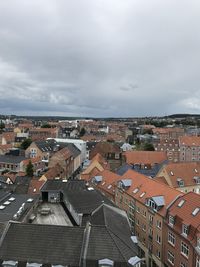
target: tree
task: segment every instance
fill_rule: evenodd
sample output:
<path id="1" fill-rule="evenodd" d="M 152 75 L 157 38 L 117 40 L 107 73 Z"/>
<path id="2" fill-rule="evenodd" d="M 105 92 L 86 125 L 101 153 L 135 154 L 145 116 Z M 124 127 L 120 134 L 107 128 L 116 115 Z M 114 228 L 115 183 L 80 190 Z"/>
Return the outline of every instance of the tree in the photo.
<path id="1" fill-rule="evenodd" d="M 143 146 L 143 150 L 148 151 L 155 151 L 154 146 L 150 143 L 145 143 Z"/>
<path id="2" fill-rule="evenodd" d="M 43 128 L 51 128 L 51 125 L 50 125 L 46 123 L 47 124 L 44 124 L 40 127 Z"/>
<path id="3" fill-rule="evenodd" d="M 34 170 L 33 169 L 33 165 L 29 159 L 29 162 L 27 166 L 26 167 L 26 175 L 30 177 L 33 177 Z"/>
<path id="4" fill-rule="evenodd" d="M 30 145 L 32 142 L 33 141 L 29 138 L 27 139 L 26 139 L 22 142 L 20 147 L 22 147 L 20 148 L 26 150 Z"/>
<path id="5" fill-rule="evenodd" d="M 81 128 L 80 133 L 80 137 L 84 136 L 86 132 L 85 128 Z"/>

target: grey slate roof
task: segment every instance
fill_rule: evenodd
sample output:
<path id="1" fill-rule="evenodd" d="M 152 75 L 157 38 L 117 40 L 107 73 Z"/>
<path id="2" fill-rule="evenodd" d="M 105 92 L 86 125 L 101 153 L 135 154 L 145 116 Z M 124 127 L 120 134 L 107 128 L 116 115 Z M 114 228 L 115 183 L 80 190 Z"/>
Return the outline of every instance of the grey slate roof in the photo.
<path id="1" fill-rule="evenodd" d="M 41 192 L 48 191 L 58 191 L 62 192 L 66 201 L 70 202 L 73 207 L 77 213 L 88 214 L 90 214 L 98 207 L 103 203 L 106 203 L 115 206 L 112 202 L 103 195 L 100 191 L 96 190 L 95 189 L 90 191 L 86 185 L 86 182 L 82 180 L 72 180 L 65 182 L 63 182 L 59 180 L 48 180 L 44 185 L 41 190 Z"/>
<path id="2" fill-rule="evenodd" d="M 50 225 L 28 224 L 11 223 L 0 248 L 0 258 L 6 260 L 24 261 L 42 263 L 50 263 L 55 265 L 59 264 L 63 265 L 78 266 L 81 252 L 82 241 L 84 230 L 84 228 L 80 227 L 74 227 L 58 226 Z"/>
<path id="3" fill-rule="evenodd" d="M 0 209 L 0 222 L 8 222 L 9 220 L 13 220 L 13 217 L 17 212 L 23 203 L 25 203 L 25 208 L 24 212 L 20 218 L 19 219 L 23 217 L 26 213 L 32 206 L 33 204 L 36 199 L 35 195 L 34 197 L 31 196 L 32 199 L 33 197 L 33 202 L 28 203 L 27 201 L 30 197 L 29 195 L 19 194 L 13 194 L 9 193 L 5 198 L 0 201 L 0 206 L 4 206 L 5 207 L 4 209 Z M 16 199 L 13 201 L 9 201 L 9 199 L 12 197 Z M 8 205 L 3 204 L 7 201 L 8 201 L 11 203 Z"/>
<path id="4" fill-rule="evenodd" d="M 55 147 L 57 143 L 56 142 L 54 139 L 48 139 L 50 140 L 39 141 L 35 141 L 35 143 L 39 149 L 43 152 L 52 152 L 54 151 L 54 147 Z"/>
<path id="5" fill-rule="evenodd" d="M 3 155 L 0 155 L 0 163 L 9 163 L 18 164 L 22 161 L 26 159 L 25 157 L 21 156 L 4 155 Z"/>

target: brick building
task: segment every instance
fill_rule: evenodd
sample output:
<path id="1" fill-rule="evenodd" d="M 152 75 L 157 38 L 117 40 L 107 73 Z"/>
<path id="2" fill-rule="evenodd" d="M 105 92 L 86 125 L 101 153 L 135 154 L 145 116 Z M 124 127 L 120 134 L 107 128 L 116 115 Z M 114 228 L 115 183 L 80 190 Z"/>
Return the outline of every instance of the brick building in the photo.
<path id="1" fill-rule="evenodd" d="M 140 256 L 146 258 L 147 266 L 152 267 L 163 266 L 163 262 L 165 253 L 163 249 L 164 244 L 163 237 L 163 226 L 166 214 L 167 208 L 176 198 L 182 194 L 182 193 L 164 184 L 162 184 L 132 170 L 128 170 L 122 177 L 120 181 L 118 182 L 115 195 L 115 203 L 122 209 L 126 210 L 135 235 L 138 237 L 138 244 L 140 248 Z"/>
<path id="2" fill-rule="evenodd" d="M 200 205 L 200 196 L 192 192 L 186 194 L 178 199 L 169 207 L 166 220 L 164 224 L 163 238 L 167 241 L 164 242 L 164 259 L 165 267 L 177 266 L 184 267 L 200 267 Z"/>
<path id="3" fill-rule="evenodd" d="M 183 136 L 179 138 L 180 154 L 180 160 L 181 162 L 186 161 L 200 161 L 200 137 L 198 136 Z"/>

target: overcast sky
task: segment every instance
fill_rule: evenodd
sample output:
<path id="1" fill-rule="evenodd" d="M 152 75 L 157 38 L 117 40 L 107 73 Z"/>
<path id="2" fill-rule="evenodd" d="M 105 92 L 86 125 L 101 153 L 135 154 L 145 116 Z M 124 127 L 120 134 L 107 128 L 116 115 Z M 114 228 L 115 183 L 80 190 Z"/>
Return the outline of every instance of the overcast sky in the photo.
<path id="1" fill-rule="evenodd" d="M 1 0 L 0 5 L 0 114 L 36 115 L 93 116 L 133 116 L 166 115 L 174 113 L 200 113 L 200 0 L 195 0 L 69 0 Z"/>

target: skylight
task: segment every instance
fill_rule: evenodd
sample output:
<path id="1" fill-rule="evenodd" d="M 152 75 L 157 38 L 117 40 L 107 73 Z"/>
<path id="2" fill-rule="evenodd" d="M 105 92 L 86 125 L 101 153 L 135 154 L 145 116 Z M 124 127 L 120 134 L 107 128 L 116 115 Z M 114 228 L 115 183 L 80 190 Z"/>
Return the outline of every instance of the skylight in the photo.
<path id="1" fill-rule="evenodd" d="M 141 199 L 146 193 L 144 191 L 140 196 Z"/>
<path id="2" fill-rule="evenodd" d="M 1 205 L 0 206 L 0 210 L 6 209 L 5 208 L 5 206 Z"/>
<path id="3" fill-rule="evenodd" d="M 9 201 L 14 201 L 15 199 L 16 198 L 13 197 L 9 198 Z"/>
<path id="4" fill-rule="evenodd" d="M 12 202 L 7 201 L 2 204 L 7 205 L 8 205 Z"/>
<path id="5" fill-rule="evenodd" d="M 200 210 L 200 208 L 196 208 L 192 213 L 193 216 L 196 216 Z"/>
<path id="6" fill-rule="evenodd" d="M 170 174 L 173 176 L 174 174 L 171 170 Z"/>
<path id="7" fill-rule="evenodd" d="M 198 173 L 198 171 L 195 167 L 195 172 Z"/>
<path id="8" fill-rule="evenodd" d="M 27 200 L 28 204 L 29 203 L 33 202 L 33 200 L 34 199 L 30 198 L 28 199 Z"/>
<path id="9" fill-rule="evenodd" d="M 185 202 L 186 201 L 182 199 L 178 204 L 178 207 L 182 207 Z"/>
<path id="10" fill-rule="evenodd" d="M 140 190 L 137 188 L 136 187 L 133 191 L 134 194 L 138 192 Z"/>

